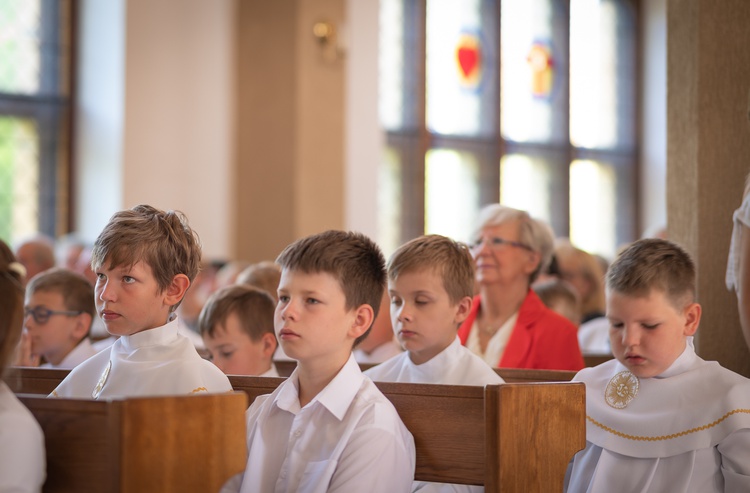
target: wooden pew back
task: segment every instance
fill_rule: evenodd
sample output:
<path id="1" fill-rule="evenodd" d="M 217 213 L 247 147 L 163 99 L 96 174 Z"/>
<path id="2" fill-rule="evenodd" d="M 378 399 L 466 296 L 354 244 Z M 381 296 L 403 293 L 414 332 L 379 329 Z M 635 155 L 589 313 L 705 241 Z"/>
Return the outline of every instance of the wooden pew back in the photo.
<path id="1" fill-rule="evenodd" d="M 247 456 L 244 413 L 248 397 L 242 393 L 234 393 L 168 397 L 140 398 L 100 401 L 48 398 L 38 395 L 19 395 L 19 399 L 30 409 L 44 431 L 47 455 L 47 479 L 43 491 L 48 492 L 82 492 L 107 491 L 123 493 L 205 491 L 217 491 L 232 476 L 244 470 Z"/>
<path id="2" fill-rule="evenodd" d="M 480 387 L 376 382 L 379 388 L 394 405 L 415 440 L 417 456 L 415 476 L 417 480 L 462 484 L 485 485 L 485 491 L 491 493 L 560 491 L 568 462 L 576 452 L 585 446 L 585 391 L 583 383 L 520 383 Z M 259 395 L 270 393 L 282 382 L 283 378 L 229 376 L 233 387 L 247 393 L 251 401 Z"/>

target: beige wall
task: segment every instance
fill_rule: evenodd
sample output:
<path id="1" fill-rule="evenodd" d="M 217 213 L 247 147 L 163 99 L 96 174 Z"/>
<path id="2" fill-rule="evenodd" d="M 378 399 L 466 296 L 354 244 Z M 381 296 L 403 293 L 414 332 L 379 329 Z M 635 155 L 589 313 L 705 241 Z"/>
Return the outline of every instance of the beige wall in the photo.
<path id="1" fill-rule="evenodd" d="M 669 236 L 684 245 L 695 256 L 698 266 L 698 298 L 703 307 L 703 318 L 696 340 L 697 351 L 704 359 L 715 360 L 735 371 L 750 377 L 750 357 L 740 331 L 735 295 L 725 290 L 724 281 L 732 222 L 732 212 L 741 202 L 744 178 L 750 169 L 750 126 L 747 115 L 750 84 L 750 4 L 745 0 L 729 0 L 718 3 L 711 0 L 668 0 L 668 87 L 667 94 L 668 130 L 667 207 Z"/>
<path id="2" fill-rule="evenodd" d="M 274 258 L 286 244 L 300 237 L 327 229 L 344 227 L 344 71 L 346 62 L 321 49 L 312 34 L 313 23 L 324 19 L 340 27 L 344 18 L 344 0 L 314 0 L 316 1 L 240 2 L 238 21 L 239 35 L 237 69 L 238 104 L 237 129 L 238 168 L 236 185 L 238 189 L 237 256 L 253 261 Z"/>

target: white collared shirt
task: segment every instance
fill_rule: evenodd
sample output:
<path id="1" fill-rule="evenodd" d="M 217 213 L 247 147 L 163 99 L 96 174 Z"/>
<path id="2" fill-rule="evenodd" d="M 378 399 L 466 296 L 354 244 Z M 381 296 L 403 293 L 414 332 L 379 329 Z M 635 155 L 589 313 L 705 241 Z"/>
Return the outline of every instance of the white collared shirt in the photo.
<path id="1" fill-rule="evenodd" d="M 375 381 L 459 385 L 478 385 L 505 383 L 503 379 L 484 361 L 461 344 L 460 340 L 458 337 L 444 350 L 428 361 L 420 365 L 416 365 L 411 361 L 408 351 L 366 371 L 365 374 Z M 477 493 L 483 492 L 485 488 L 478 486 L 449 484 L 426 482 L 414 482 L 412 491 L 423 493 L 431 492 L 452 493 L 468 492 Z"/>
<path id="2" fill-rule="evenodd" d="M 328 385 L 304 408 L 300 408 L 298 369 L 271 394 L 258 397 L 247 411 L 248 437 L 248 461 L 241 488 L 246 493 L 286 492 L 305 493 L 347 493 L 360 491 L 390 493 L 410 492 L 415 466 L 415 450 L 413 438 L 400 419 L 393 405 L 360 370 L 352 355 L 346 364 Z"/>
<path id="3" fill-rule="evenodd" d="M 80 341 L 78 345 L 69 353 L 68 353 L 58 365 L 54 365 L 50 363 L 45 363 L 39 366 L 42 368 L 63 369 L 72 369 L 80 364 L 98 352 L 93 346 L 89 338 L 87 337 Z"/>
<path id="4" fill-rule="evenodd" d="M 16 397 L 10 389 L 4 382 L 0 381 L 0 491 L 4 492 L 9 491 L 21 493 L 40 492 L 45 479 L 46 463 L 44 435 L 41 428 L 31 413 Z"/>
<path id="5" fill-rule="evenodd" d="M 586 448 L 575 456 L 569 466 L 565 485 L 566 491 L 628 493 L 632 492 L 709 493 L 750 491 L 750 380 L 721 367 L 718 363 L 704 361 L 695 354 L 692 337 L 688 337 L 686 349 L 667 370 L 656 377 L 639 379 L 638 391 L 623 409 L 607 405 L 605 390 L 610 380 L 626 368 L 616 360 L 582 370 L 573 380 L 586 382 L 587 419 Z"/>
<path id="6" fill-rule="evenodd" d="M 190 340 L 179 334 L 179 320 L 175 319 L 163 326 L 121 337 L 110 347 L 101 351 L 73 369 L 50 396 L 59 397 L 91 399 L 99 381 L 104 380 L 97 398 L 170 395 L 184 395 L 200 392 L 222 393 L 233 390 L 229 380 L 213 363 L 201 358 Z"/>
<path id="7" fill-rule="evenodd" d="M 492 384 L 503 383 L 503 379 L 486 363 L 467 348 L 461 345 L 460 338 L 457 338 L 445 349 L 428 361 L 416 366 L 411 360 L 407 351 L 364 372 L 368 376 L 374 381 L 393 382 L 444 384 L 449 385 L 473 385 L 482 386 L 486 384 Z"/>

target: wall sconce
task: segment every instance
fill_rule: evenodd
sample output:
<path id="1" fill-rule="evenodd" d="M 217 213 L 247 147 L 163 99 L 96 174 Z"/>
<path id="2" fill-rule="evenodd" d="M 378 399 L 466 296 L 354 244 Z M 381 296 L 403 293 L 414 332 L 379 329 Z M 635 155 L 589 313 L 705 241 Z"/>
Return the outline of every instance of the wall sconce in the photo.
<path id="1" fill-rule="evenodd" d="M 332 63 L 337 61 L 345 56 L 345 50 L 341 43 L 341 39 L 333 23 L 326 21 L 320 21 L 313 24 L 312 31 L 314 37 L 319 45 L 324 61 Z"/>

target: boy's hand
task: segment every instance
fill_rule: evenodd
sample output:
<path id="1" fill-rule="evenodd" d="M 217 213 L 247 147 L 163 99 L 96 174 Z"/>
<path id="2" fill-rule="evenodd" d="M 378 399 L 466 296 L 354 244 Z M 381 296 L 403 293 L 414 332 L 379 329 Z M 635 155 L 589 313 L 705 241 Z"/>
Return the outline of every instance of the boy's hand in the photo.
<path id="1" fill-rule="evenodd" d="M 21 339 L 16 350 L 15 366 L 37 367 L 40 366 L 41 360 L 40 356 L 32 354 L 32 349 L 31 338 L 26 330 L 24 329 L 21 335 Z"/>

